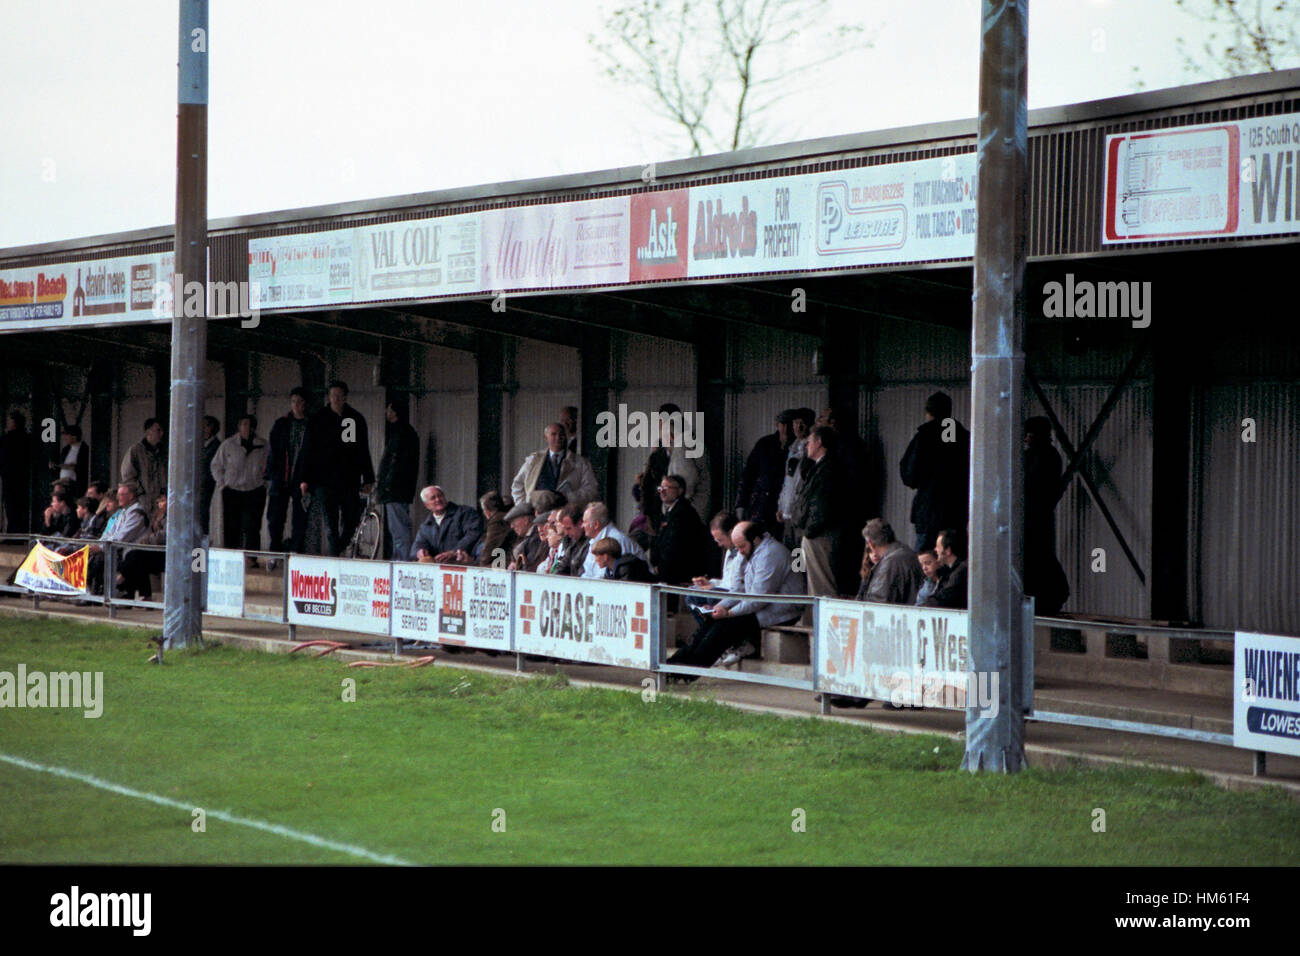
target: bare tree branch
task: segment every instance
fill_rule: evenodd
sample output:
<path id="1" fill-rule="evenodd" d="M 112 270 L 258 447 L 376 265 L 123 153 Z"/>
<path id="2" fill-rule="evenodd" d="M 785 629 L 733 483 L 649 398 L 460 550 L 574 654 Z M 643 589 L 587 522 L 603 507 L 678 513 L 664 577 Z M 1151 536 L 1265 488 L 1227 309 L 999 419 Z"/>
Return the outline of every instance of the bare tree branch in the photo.
<path id="1" fill-rule="evenodd" d="M 830 11 L 828 0 L 715 0 L 710 4 L 695 0 L 678 0 L 669 5 L 663 0 L 631 0 L 608 14 L 602 34 L 589 36 L 589 45 L 604 59 L 606 76 L 640 91 L 654 112 L 683 130 L 693 156 L 707 149 L 743 149 L 778 131 L 770 124 L 758 124 L 755 119 L 795 91 L 797 81 L 812 77 L 826 64 L 871 45 L 861 25 L 824 26 Z M 801 40 L 815 55 L 801 53 Z"/>

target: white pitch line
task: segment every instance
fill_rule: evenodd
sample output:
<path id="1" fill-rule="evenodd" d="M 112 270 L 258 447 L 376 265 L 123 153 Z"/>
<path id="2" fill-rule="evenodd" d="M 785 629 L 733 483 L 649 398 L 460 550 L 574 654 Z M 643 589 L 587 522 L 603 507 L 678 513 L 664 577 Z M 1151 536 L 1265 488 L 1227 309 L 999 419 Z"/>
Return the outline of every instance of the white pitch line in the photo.
<path id="1" fill-rule="evenodd" d="M 400 866 L 413 866 L 414 864 L 396 857 L 377 854 L 364 848 L 327 839 L 280 825 L 241 817 L 218 810 L 206 810 L 205 815 L 221 821 L 262 831 L 323 848 L 340 852 L 376 863 Z M 195 806 L 154 794 L 119 785 L 96 777 L 63 768 L 51 766 L 0 753 L 0 760 L 23 768 L 67 778 L 118 794 L 135 798 L 191 813 Z"/>

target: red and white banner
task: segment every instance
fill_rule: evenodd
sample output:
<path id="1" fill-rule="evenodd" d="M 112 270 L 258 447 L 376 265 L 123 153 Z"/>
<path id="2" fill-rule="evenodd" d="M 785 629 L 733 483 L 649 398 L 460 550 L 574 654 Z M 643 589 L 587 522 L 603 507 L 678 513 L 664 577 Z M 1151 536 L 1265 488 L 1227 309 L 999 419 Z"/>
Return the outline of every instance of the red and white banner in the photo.
<path id="1" fill-rule="evenodd" d="M 1231 122 L 1120 134 L 1107 137 L 1105 155 L 1105 194 L 1103 243 L 1110 244 L 1206 237 L 1300 233 L 1300 176 L 1296 167 L 1300 141 L 1300 113 Z"/>
<path id="2" fill-rule="evenodd" d="M 511 573 L 503 570 L 425 563 L 394 563 L 393 568 L 392 635 L 399 638 L 505 651 L 510 650 L 511 598 Z"/>
<path id="3" fill-rule="evenodd" d="M 390 598 L 390 565 L 385 562 L 309 557 L 290 555 L 287 571 L 289 578 L 288 622 L 297 625 L 326 628 L 387 636 L 389 632 Z"/>
<path id="4" fill-rule="evenodd" d="M 518 652 L 638 669 L 651 668 L 650 614 L 654 591 L 650 585 L 524 573 L 515 573 L 515 648 Z"/>

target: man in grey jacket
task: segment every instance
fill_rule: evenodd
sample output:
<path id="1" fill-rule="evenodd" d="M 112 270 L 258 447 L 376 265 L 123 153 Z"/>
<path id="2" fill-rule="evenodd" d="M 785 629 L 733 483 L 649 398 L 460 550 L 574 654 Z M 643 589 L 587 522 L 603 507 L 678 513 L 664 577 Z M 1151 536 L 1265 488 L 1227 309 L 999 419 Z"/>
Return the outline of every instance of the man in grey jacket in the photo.
<path id="1" fill-rule="evenodd" d="M 762 628 L 793 623 L 803 614 L 804 606 L 791 603 L 773 603 L 744 599 L 729 598 L 721 601 L 711 609 L 712 626 L 700 630 L 690 644 L 677 650 L 667 661 L 698 667 L 711 667 L 728 648 L 748 644 L 757 648 Z M 803 574 L 794 570 L 790 551 L 755 522 L 746 521 L 735 525 L 732 534 L 733 543 L 745 560 L 743 594 L 802 595 L 807 592 Z"/>
<path id="2" fill-rule="evenodd" d="M 165 491 L 167 482 L 167 455 L 163 447 L 164 427 L 158 418 L 148 418 L 144 424 L 144 433 L 141 441 L 131 446 L 121 462 L 120 479 L 123 483 L 135 483 L 145 501 L 153 501 L 159 493 Z M 148 514 L 144 517 L 147 525 Z"/>
<path id="3" fill-rule="evenodd" d="M 910 605 L 915 605 L 918 592 L 924 580 L 915 552 L 897 540 L 891 525 L 879 518 L 872 518 L 862 531 L 872 558 L 873 567 L 861 583 L 855 599 L 862 601 Z"/>

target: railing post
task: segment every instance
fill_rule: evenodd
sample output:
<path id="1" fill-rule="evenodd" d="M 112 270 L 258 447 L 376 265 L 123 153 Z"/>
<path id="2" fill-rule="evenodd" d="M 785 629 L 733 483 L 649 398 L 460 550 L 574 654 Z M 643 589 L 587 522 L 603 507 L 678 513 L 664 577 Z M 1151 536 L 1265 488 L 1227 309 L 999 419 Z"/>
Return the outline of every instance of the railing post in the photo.
<path id="1" fill-rule="evenodd" d="M 103 602 L 108 608 L 110 619 L 115 619 L 117 615 L 116 607 L 111 600 L 112 591 L 115 586 L 115 561 L 114 542 L 110 541 L 105 543 L 104 558 L 104 569 L 102 578 Z"/>

